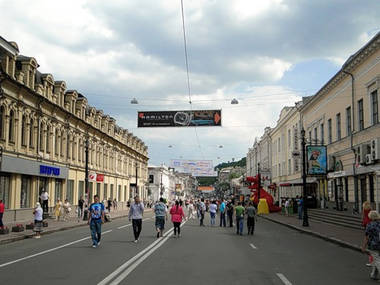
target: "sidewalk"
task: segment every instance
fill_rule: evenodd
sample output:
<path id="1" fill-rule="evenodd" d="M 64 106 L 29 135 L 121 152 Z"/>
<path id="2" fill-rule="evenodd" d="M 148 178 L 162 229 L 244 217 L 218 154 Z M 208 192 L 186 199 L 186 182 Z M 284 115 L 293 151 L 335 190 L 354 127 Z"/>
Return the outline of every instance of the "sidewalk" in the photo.
<path id="1" fill-rule="evenodd" d="M 43 235 L 56 232 L 70 229 L 87 225 L 87 221 L 80 220 L 78 223 L 78 217 L 74 217 L 76 211 L 69 217 L 67 221 L 57 221 L 51 218 L 45 219 L 48 223 L 48 227 L 43 228 L 43 232 L 40 234 Z M 6 225 L 10 230 L 9 234 L 0 235 L 0 245 L 33 237 L 34 235 L 33 230 L 26 230 L 26 229 L 22 232 L 11 232 L 12 226 L 18 224 L 18 222 Z M 111 211 L 110 215 L 112 220 L 128 216 L 129 209 L 123 209 L 119 210 Z M 20 224 L 26 225 L 33 221 L 32 219 L 28 222 L 20 222 Z M 152 211 L 151 209 L 147 207 L 146 212 Z"/>
<path id="2" fill-rule="evenodd" d="M 309 227 L 302 227 L 302 220 L 299 220 L 297 215 L 286 216 L 282 214 L 278 213 L 271 213 L 267 215 L 261 215 L 260 217 L 271 221 L 288 227 L 323 239 L 351 249 L 361 251 L 361 247 L 364 236 L 364 230 L 359 230 L 348 228 L 341 226 L 320 222 L 313 220 L 309 220 Z"/>

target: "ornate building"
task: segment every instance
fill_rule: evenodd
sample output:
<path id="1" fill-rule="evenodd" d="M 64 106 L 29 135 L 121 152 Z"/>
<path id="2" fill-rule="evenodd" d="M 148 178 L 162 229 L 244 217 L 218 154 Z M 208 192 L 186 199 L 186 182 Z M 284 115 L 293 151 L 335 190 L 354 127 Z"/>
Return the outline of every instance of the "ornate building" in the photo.
<path id="1" fill-rule="evenodd" d="M 0 145 L 2 152 L 0 175 L 0 197 L 4 202 L 7 209 L 31 208 L 37 200 L 43 188 L 50 194 L 50 206 L 60 199 L 68 199 L 72 204 L 76 204 L 79 197 L 85 194 L 86 145 L 88 145 L 89 189 L 89 199 L 96 193 L 103 199 L 110 198 L 125 202 L 137 192 L 144 198 L 148 195 L 146 190 L 148 153 L 145 144 L 130 132 L 116 125 L 115 119 L 88 105 L 87 98 L 75 90 L 67 90 L 65 81 L 55 81 L 52 74 L 43 74 L 38 71 L 39 66 L 35 58 L 19 55 L 17 43 L 9 42 L 0 37 Z"/>

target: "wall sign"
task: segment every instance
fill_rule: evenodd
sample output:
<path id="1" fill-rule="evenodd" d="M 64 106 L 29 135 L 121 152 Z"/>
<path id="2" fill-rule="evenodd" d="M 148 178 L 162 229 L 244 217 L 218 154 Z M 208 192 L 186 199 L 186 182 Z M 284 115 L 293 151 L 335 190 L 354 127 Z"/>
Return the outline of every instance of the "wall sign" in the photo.
<path id="1" fill-rule="evenodd" d="M 59 176 L 60 174 L 60 168 L 48 166 L 42 165 L 40 165 L 40 174 L 47 175 Z"/>

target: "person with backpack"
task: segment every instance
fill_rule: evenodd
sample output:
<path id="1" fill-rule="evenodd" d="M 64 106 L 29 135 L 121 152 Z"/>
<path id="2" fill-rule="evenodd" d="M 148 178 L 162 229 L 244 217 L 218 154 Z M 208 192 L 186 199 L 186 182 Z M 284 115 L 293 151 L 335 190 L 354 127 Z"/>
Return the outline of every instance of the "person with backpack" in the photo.
<path id="1" fill-rule="evenodd" d="M 95 248 L 100 245 L 101 235 L 101 227 L 104 222 L 104 212 L 105 208 L 103 204 L 99 202 L 99 196 L 95 194 L 94 199 L 94 203 L 92 203 L 88 209 L 89 213 L 89 216 L 88 225 L 90 225 L 91 235 L 93 243 L 91 247 Z"/>
<path id="2" fill-rule="evenodd" d="M 364 253 L 368 247 L 369 254 L 373 257 L 372 268 L 370 275 L 371 279 L 377 280 L 380 272 L 380 258 L 379 254 L 380 246 L 380 237 L 379 239 L 380 231 L 380 218 L 379 214 L 375 211 L 370 211 L 368 215 L 370 222 L 367 226 L 365 232 L 365 236 L 363 241 L 362 250 Z"/>
<path id="3" fill-rule="evenodd" d="M 178 231 L 178 239 L 180 236 L 180 226 L 182 222 L 182 219 L 185 218 L 185 215 L 179 201 L 177 200 L 170 210 L 171 218 L 174 228 L 174 236 L 175 238 Z"/>
<path id="4" fill-rule="evenodd" d="M 165 224 L 165 220 L 167 220 L 167 208 L 165 204 L 164 203 L 164 199 L 161 197 L 159 200 L 159 202 L 155 204 L 154 208 L 155 216 L 155 225 L 157 232 L 157 238 L 162 237 L 163 235 L 164 228 Z"/>

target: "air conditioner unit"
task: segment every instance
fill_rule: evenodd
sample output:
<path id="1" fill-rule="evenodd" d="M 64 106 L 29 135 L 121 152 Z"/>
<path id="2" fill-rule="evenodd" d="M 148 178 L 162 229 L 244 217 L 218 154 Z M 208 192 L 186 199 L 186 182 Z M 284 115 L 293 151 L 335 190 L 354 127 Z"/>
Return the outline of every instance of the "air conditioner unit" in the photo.
<path id="1" fill-rule="evenodd" d="M 366 162 L 366 155 L 370 153 L 370 146 L 367 144 L 361 144 L 357 146 L 356 147 L 355 149 L 357 157 L 357 161 L 361 164 L 365 164 Z"/>
<path id="2" fill-rule="evenodd" d="M 372 139 L 371 142 L 370 147 L 371 145 L 371 157 L 373 161 L 375 160 L 379 160 L 380 158 L 380 138 L 374 138 L 376 139 Z"/>
<path id="3" fill-rule="evenodd" d="M 336 162 L 336 157 L 332 155 L 328 155 L 328 170 L 333 171 L 334 171 Z"/>
<path id="4" fill-rule="evenodd" d="M 372 158 L 372 154 L 366 154 L 366 164 L 372 164 L 373 162 Z"/>

